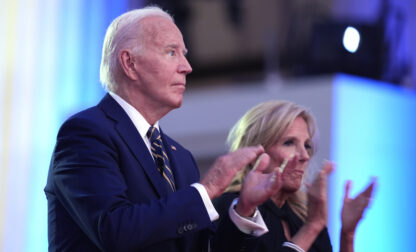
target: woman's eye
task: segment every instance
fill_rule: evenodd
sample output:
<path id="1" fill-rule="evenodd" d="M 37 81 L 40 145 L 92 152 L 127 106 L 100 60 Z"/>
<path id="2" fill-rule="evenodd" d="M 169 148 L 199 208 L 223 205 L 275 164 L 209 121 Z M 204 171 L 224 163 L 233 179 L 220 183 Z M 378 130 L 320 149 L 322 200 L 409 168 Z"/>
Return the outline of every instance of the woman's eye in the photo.
<path id="1" fill-rule="evenodd" d="M 288 140 L 283 143 L 285 146 L 290 146 L 294 143 L 293 140 Z"/>

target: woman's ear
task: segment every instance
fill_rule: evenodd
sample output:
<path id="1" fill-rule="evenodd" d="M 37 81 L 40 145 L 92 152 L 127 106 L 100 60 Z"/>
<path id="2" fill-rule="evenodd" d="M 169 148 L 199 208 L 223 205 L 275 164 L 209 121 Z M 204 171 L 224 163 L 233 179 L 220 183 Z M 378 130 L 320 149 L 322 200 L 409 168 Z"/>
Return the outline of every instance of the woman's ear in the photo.
<path id="1" fill-rule="evenodd" d="M 119 57 L 120 64 L 125 74 L 129 79 L 133 80 L 137 80 L 138 78 L 137 72 L 135 68 L 135 60 L 134 56 L 131 52 L 131 51 L 125 49 L 120 52 Z"/>

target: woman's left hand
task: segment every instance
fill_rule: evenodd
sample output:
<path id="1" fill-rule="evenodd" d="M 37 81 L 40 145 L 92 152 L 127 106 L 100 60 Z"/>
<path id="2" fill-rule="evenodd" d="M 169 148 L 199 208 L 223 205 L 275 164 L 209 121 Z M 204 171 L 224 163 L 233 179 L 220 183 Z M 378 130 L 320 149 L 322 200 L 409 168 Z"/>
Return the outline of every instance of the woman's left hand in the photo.
<path id="1" fill-rule="evenodd" d="M 345 191 L 343 206 L 341 214 L 342 226 L 341 232 L 345 234 L 352 235 L 355 233 L 355 230 L 358 223 L 361 220 L 363 213 L 368 206 L 375 186 L 376 181 L 374 178 L 373 180 L 364 191 L 361 192 L 357 197 L 353 198 L 349 198 L 349 193 L 351 186 L 352 181 L 347 181 Z"/>
<path id="2" fill-rule="evenodd" d="M 270 161 L 270 157 L 264 152 L 259 158 L 254 167 L 247 175 L 244 179 L 240 193 L 239 199 L 235 209 L 237 213 L 241 216 L 251 216 L 254 212 L 257 206 L 261 204 L 267 200 L 280 189 L 281 185 L 281 174 L 277 166 L 273 171 L 269 173 L 264 173 Z"/>

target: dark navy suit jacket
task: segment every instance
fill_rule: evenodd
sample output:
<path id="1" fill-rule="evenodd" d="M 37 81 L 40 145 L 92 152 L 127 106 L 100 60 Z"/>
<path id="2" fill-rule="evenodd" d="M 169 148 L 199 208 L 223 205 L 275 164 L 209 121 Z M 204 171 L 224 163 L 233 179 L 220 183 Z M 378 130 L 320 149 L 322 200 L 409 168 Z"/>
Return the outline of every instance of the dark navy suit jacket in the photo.
<path id="1" fill-rule="evenodd" d="M 207 251 L 208 237 L 213 227 L 198 191 L 189 185 L 199 181 L 199 172 L 194 159 L 190 152 L 160 131 L 173 170 L 177 191 L 172 193 L 155 167 L 155 163 L 140 135 L 130 119 L 122 108 L 108 93 L 98 105 L 81 112 L 68 119 L 60 128 L 49 171 L 47 184 L 45 190 L 48 202 L 48 229 L 49 251 L 141 251 L 186 252 Z"/>

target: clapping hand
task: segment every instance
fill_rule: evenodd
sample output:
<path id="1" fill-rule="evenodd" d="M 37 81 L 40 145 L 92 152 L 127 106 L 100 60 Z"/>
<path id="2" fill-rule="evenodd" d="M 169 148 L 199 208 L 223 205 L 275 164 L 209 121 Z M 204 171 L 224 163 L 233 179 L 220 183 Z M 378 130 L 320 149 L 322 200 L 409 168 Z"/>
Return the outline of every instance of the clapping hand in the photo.
<path id="1" fill-rule="evenodd" d="M 260 154 L 264 153 L 264 149 L 261 145 L 257 146 L 245 147 L 221 156 L 222 157 L 217 158 L 214 163 L 204 176 L 200 183 L 204 186 L 210 198 L 213 199 L 219 196 L 223 193 L 234 177 L 236 173 L 241 170 L 249 164 L 255 161 Z"/>
<path id="2" fill-rule="evenodd" d="M 313 225 L 318 229 L 322 229 L 326 225 L 327 221 L 327 177 L 333 170 L 333 163 L 326 161 L 323 166 L 322 170 L 321 170 L 316 178 L 312 183 L 312 184 L 307 186 L 308 188 L 308 213 L 307 220 L 308 224 Z"/>
<path id="3" fill-rule="evenodd" d="M 359 221 L 360 221 L 365 210 L 368 206 L 375 186 L 376 180 L 377 179 L 373 178 L 372 182 L 368 185 L 366 189 L 359 194 L 354 198 L 349 198 L 349 193 L 351 186 L 352 182 L 347 180 L 345 191 L 343 206 L 341 214 L 342 226 L 342 231 L 344 234 L 353 235 L 355 231 L 357 225 Z"/>
<path id="4" fill-rule="evenodd" d="M 281 185 L 281 172 L 279 171 L 279 167 L 274 168 L 273 171 L 269 173 L 264 173 L 269 164 L 270 160 L 269 154 L 263 153 L 258 159 L 252 170 L 250 171 L 244 179 L 239 198 L 238 202 L 236 206 L 236 211 L 239 215 L 244 216 L 251 216 L 254 212 L 257 206 L 261 204 L 267 200 L 280 189 Z"/>

